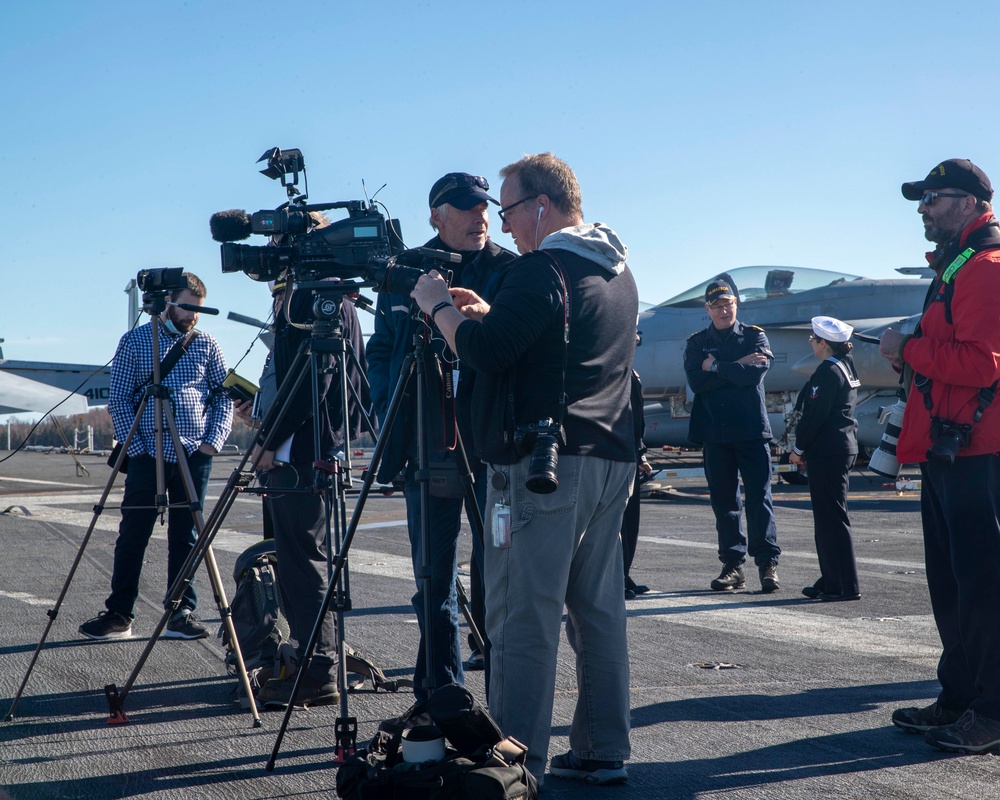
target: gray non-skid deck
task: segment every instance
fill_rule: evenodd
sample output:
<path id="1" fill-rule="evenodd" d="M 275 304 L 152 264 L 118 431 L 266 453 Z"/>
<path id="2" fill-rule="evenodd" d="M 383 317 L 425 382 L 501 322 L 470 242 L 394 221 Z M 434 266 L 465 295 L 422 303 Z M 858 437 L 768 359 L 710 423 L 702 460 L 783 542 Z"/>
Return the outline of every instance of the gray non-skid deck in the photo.
<path id="1" fill-rule="evenodd" d="M 707 503 L 678 498 L 643 500 L 641 540 L 632 576 L 654 590 L 629 603 L 633 744 L 627 786 L 601 788 L 548 778 L 545 797 L 680 798 L 989 798 L 1000 794 L 997 758 L 945 755 L 891 726 L 888 715 L 898 705 L 925 704 L 936 695 L 935 667 L 939 647 L 924 580 L 918 497 L 883 490 L 881 480 L 860 473 L 852 481 L 851 509 L 864 596 L 860 602 L 825 604 L 805 599 L 798 590 L 818 577 L 807 491 L 776 484 L 782 591 L 763 596 L 755 575 L 748 573 L 747 591 L 725 594 L 707 590 L 719 568 L 712 515 Z M 104 684 L 125 682 L 161 612 L 165 544 L 162 528 L 153 533 L 133 640 L 99 643 L 83 641 L 75 628 L 102 608 L 110 575 L 117 511 L 105 510 L 11 723 L 0 721 L 0 784 L 12 798 L 255 798 L 334 797 L 334 707 L 295 712 L 273 773 L 264 770 L 281 717 L 268 712 L 260 729 L 229 698 L 235 680 L 225 674 L 219 640 L 158 642 L 127 700 L 128 724 L 108 726 Z M 68 572 L 109 471 L 100 458 L 83 460 L 92 474 L 78 478 L 70 456 L 30 453 L 0 463 L 0 510 L 15 507 L 0 517 L 0 713 L 6 714 Z M 347 639 L 394 677 L 410 677 L 417 643 L 403 498 L 371 496 L 350 556 L 353 609 L 346 621 Z M 239 498 L 213 545 L 229 592 L 234 557 L 260 537 L 258 499 Z M 406 710 L 411 696 L 365 690 L 349 695 L 362 741 L 381 720 Z M 571 651 L 561 647 L 551 754 L 564 751 L 576 691 Z M 198 576 L 202 617 L 215 627 L 218 617 L 203 570 Z M 230 457 L 217 459 L 209 503 L 237 462 Z M 467 685 L 482 695 L 482 673 L 470 673 Z M 704 491 L 698 480 L 676 481 L 690 494 Z"/>

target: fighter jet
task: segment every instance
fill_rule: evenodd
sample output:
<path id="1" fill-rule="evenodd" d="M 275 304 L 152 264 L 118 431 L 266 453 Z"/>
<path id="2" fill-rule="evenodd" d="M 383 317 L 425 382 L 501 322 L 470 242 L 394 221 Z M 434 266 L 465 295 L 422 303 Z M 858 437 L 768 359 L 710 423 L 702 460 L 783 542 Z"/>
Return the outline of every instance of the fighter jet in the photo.
<path id="1" fill-rule="evenodd" d="M 738 297 L 738 319 L 765 329 L 774 357 L 764 382 L 767 406 L 775 439 L 780 441 L 785 433 L 785 415 L 793 409 L 797 394 L 818 364 L 808 344 L 811 317 L 821 315 L 836 317 L 854 326 L 856 331 L 876 337 L 888 326 L 910 333 L 915 328 L 930 281 L 928 269 L 906 268 L 897 271 L 924 277 L 881 280 L 811 268 L 767 266 L 747 266 L 719 274 L 640 314 L 638 322 L 639 341 L 634 364 L 642 379 L 646 426 L 644 440 L 648 446 L 687 445 L 687 433 L 693 395 L 686 381 L 682 358 L 688 336 L 711 324 L 704 306 L 704 293 L 708 283 L 720 277 L 730 283 Z M 899 377 L 879 355 L 877 345 L 856 340 L 853 355 L 862 383 L 858 393 L 859 444 L 870 450 L 877 448 L 882 435 L 883 410 L 895 404 Z"/>

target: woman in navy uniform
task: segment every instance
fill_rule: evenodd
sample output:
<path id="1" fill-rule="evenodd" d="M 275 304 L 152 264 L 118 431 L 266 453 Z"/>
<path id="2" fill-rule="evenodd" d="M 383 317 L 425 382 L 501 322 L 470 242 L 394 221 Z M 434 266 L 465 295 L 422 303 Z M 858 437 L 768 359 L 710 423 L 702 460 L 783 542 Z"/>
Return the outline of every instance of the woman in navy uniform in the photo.
<path id="1" fill-rule="evenodd" d="M 860 383 L 850 354 L 853 348 L 850 338 L 854 328 L 839 320 L 818 315 L 811 320 L 813 333 L 809 338 L 814 355 L 822 361 L 800 392 L 797 408 L 801 410 L 801 417 L 795 430 L 795 446 L 790 456 L 791 463 L 807 467 L 821 577 L 812 585 L 801 590 L 807 597 L 830 601 L 860 599 L 858 576 L 847 508 L 849 473 L 855 462 L 858 449 L 856 437 L 857 423 L 853 415 Z"/>

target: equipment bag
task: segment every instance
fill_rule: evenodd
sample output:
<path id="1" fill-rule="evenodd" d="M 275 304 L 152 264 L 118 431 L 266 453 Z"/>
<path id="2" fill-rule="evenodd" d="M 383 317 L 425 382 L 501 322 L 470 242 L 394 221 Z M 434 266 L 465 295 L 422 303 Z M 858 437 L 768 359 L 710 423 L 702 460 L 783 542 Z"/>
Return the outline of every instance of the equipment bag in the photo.
<path id="1" fill-rule="evenodd" d="M 266 539 L 245 550 L 236 560 L 233 575 L 237 587 L 231 601 L 232 621 L 247 671 L 266 668 L 271 672 L 278 657 L 280 646 L 289 639 L 288 624 L 281 613 L 274 539 Z M 235 654 L 223 627 L 218 633 L 227 649 L 226 662 L 231 672 L 235 672 Z"/>
<path id="2" fill-rule="evenodd" d="M 350 757 L 338 770 L 336 788 L 339 797 L 348 800 L 534 800 L 538 794 L 537 780 L 524 767 L 527 748 L 511 737 L 505 737 L 485 709 L 464 687 L 450 684 L 436 691 L 426 704 L 417 703 L 401 716 L 383 722 L 368 746 Z M 449 744 L 445 758 L 439 761 L 415 764 L 402 761 L 401 744 L 403 730 L 432 722 L 441 730 Z"/>

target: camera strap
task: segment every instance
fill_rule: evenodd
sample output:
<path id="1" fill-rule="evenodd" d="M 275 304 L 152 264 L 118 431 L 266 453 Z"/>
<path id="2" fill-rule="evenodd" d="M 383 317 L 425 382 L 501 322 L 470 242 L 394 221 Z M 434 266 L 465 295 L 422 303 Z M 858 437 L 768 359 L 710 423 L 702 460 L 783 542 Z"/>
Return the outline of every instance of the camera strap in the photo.
<path id="1" fill-rule="evenodd" d="M 179 360 L 184 354 L 192 341 L 196 338 L 199 333 L 197 330 L 192 330 L 172 346 L 160 363 L 160 376 L 161 384 Z M 136 392 L 147 386 L 151 385 L 154 379 L 154 374 L 152 371 L 146 381 L 133 392 L 133 399 Z"/>
<path id="2" fill-rule="evenodd" d="M 571 305 L 571 297 L 568 287 L 568 283 L 562 263 L 550 250 L 538 250 L 537 252 L 549 258 L 561 284 L 563 299 L 563 353 L 560 389 L 557 403 L 558 407 L 556 422 L 562 427 L 568 402 L 566 392 L 566 375 L 568 367 L 568 353 L 570 337 Z"/>

